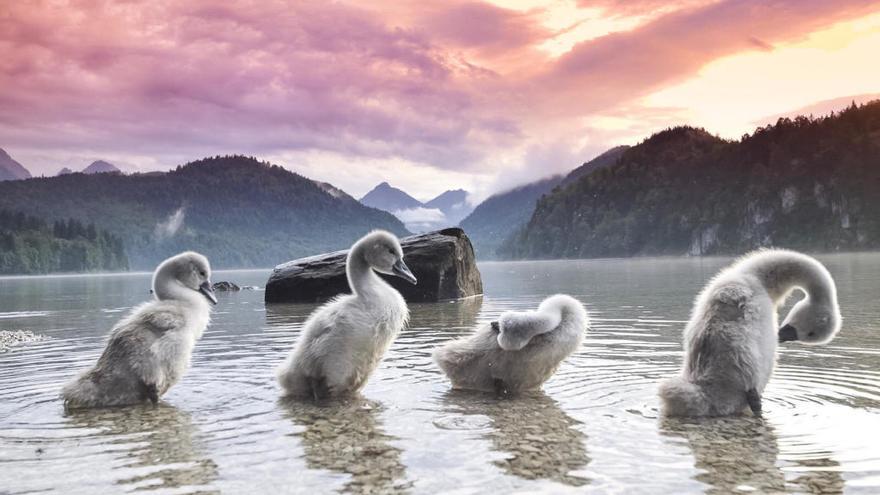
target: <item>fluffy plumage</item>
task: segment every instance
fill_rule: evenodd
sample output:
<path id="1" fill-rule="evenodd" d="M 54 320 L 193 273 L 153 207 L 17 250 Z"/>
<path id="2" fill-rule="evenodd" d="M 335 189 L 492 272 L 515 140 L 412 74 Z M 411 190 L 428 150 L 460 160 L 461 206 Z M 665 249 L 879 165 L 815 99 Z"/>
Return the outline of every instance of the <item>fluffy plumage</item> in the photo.
<path id="1" fill-rule="evenodd" d="M 386 231 L 374 231 L 357 241 L 349 251 L 346 263 L 346 271 L 352 294 L 340 296 L 315 310 L 305 324 L 296 346 L 278 370 L 277 376 L 286 396 L 297 398 L 320 398 L 345 395 L 360 390 L 377 366 L 388 347 L 405 325 L 409 316 L 408 308 L 401 294 L 374 272 L 396 275 L 416 284 L 416 280 L 404 263 L 402 250 L 396 237 Z"/>
<path id="2" fill-rule="evenodd" d="M 554 373 L 561 362 L 579 347 L 589 323 L 587 312 L 581 303 L 568 295 L 554 295 L 544 300 L 534 312 L 507 312 L 502 314 L 498 321 L 480 327 L 470 336 L 453 341 L 436 350 L 434 354 L 434 360 L 449 378 L 454 388 L 509 393 L 538 389 Z"/>
<path id="3" fill-rule="evenodd" d="M 706 286 L 696 299 L 691 318 L 684 332 L 684 361 L 680 376 L 666 380 L 661 384 L 659 392 L 664 413 L 670 416 L 718 416 L 738 414 L 750 407 L 755 414 L 761 413 L 761 397 L 775 366 L 777 341 L 798 340 L 812 345 L 830 341 L 838 331 L 841 323 L 834 281 L 823 265 L 813 258 L 796 252 L 784 250 L 761 250 L 749 254 L 723 270 Z M 781 331 L 777 322 L 777 308 L 796 287 L 803 290 L 808 296 L 794 306 L 784 321 Z"/>
<path id="4" fill-rule="evenodd" d="M 210 283 L 210 264 L 204 256 L 193 252 L 186 252 L 163 261 L 154 273 L 153 284 L 154 300 L 138 306 L 113 328 L 104 351 L 94 366 L 63 387 L 62 396 L 67 408 L 81 408 L 128 405 L 150 401 L 154 403 L 183 375 L 189 365 L 191 353 L 196 340 L 201 337 L 210 320 L 210 302 L 216 303 Z"/>

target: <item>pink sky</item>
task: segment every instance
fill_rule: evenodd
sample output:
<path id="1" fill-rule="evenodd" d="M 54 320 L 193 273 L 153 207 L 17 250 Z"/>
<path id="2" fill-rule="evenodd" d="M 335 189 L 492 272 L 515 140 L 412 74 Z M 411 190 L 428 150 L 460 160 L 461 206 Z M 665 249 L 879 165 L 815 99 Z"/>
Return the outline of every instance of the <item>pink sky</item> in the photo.
<path id="1" fill-rule="evenodd" d="M 108 2 L 86 0 L 65 2 L 0 2 L 0 146 L 34 172 L 52 174 L 64 166 L 78 170 L 99 157 L 129 170 L 165 169 L 211 154 L 242 153 L 273 161 L 309 177 L 334 183 L 358 197 L 384 179 L 424 200 L 448 188 L 464 187 L 480 196 L 532 179 L 568 170 L 611 146 L 634 142 L 669 125 L 699 125 L 724 137 L 736 137 L 775 116 L 803 109 L 824 111 L 852 98 L 863 101 L 880 94 L 880 64 L 875 63 L 880 42 L 880 3 L 875 1 L 779 0 L 769 2 L 686 0 L 668 3 L 655 0 L 435 2 L 130 1 Z"/>

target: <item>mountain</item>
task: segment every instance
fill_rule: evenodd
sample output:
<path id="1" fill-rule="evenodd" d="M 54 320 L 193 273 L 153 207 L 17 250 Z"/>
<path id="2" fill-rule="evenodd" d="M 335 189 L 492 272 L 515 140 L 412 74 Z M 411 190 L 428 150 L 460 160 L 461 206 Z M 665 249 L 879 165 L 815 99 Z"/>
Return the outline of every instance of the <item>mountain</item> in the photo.
<path id="1" fill-rule="evenodd" d="M 460 189 L 445 192 L 424 204 L 400 189 L 391 186 L 386 182 L 382 182 L 360 199 L 362 204 L 388 212 L 393 214 L 405 224 L 406 228 L 414 232 L 423 232 L 457 225 L 460 220 L 469 213 L 470 208 L 466 200 L 468 193 Z"/>
<path id="2" fill-rule="evenodd" d="M 82 222 L 89 222 L 123 239 L 131 268 L 149 270 L 165 257 L 187 249 L 194 249 L 208 256 L 215 268 L 264 267 L 299 257 L 345 248 L 370 229 L 383 228 L 402 236 L 408 233 L 402 224 L 392 215 L 330 193 L 313 181 L 282 168 L 242 156 L 225 156 L 202 159 L 163 173 L 137 174 L 77 174 L 0 183 L 0 207 L 52 221 L 70 217 Z"/>
<path id="3" fill-rule="evenodd" d="M 405 192 L 401 190 L 391 186 L 386 182 L 382 182 L 370 191 L 360 199 L 361 203 L 367 206 L 393 213 L 398 210 L 404 210 L 423 206 L 422 203 Z"/>
<path id="4" fill-rule="evenodd" d="M 58 176 L 65 175 L 73 173 L 73 172 L 70 168 L 64 167 L 56 174 Z"/>
<path id="5" fill-rule="evenodd" d="M 434 209 L 438 209 L 445 215 L 447 224 L 443 227 L 459 225 L 457 224 L 473 210 L 467 202 L 468 195 L 467 191 L 460 189 L 446 191 L 424 204 L 424 208 Z"/>
<path id="6" fill-rule="evenodd" d="M 11 157 L 7 152 L 0 148 L 0 181 L 4 181 L 28 179 L 32 177 L 28 170 L 18 162 Z"/>
<path id="7" fill-rule="evenodd" d="M 505 241 L 499 252 L 506 258 L 571 258 L 632 256 L 636 255 L 737 254 L 762 246 L 776 246 L 808 251 L 880 249 L 880 148 L 880 100 L 858 107 L 853 105 L 839 113 L 817 119 L 805 117 L 779 119 L 775 125 L 760 128 L 738 141 L 721 140 L 700 129 L 681 127 L 663 130 L 624 152 L 615 165 L 584 176 L 540 199 L 528 224 Z"/>
<path id="8" fill-rule="evenodd" d="M 98 160 L 93 162 L 83 170 L 82 169 L 82 173 L 87 174 L 112 173 L 121 173 L 120 169 L 114 165 L 108 162 L 102 160 Z"/>
<path id="9" fill-rule="evenodd" d="M 588 162 L 586 162 L 577 168 L 571 171 L 561 182 L 563 186 L 574 182 L 578 179 L 595 171 L 601 169 L 614 165 L 623 154 L 630 146 L 626 145 L 622 145 L 609 149 Z"/>
<path id="10" fill-rule="evenodd" d="M 565 176 L 555 176 L 539 180 L 492 196 L 476 207 L 460 224 L 472 240 L 478 259 L 493 259 L 498 256 L 497 250 L 510 235 L 522 228 L 531 217 L 538 199 L 558 186 L 568 184 L 583 176 L 615 164 L 629 146 L 613 147 L 576 168 Z"/>
<path id="11" fill-rule="evenodd" d="M 478 205 L 460 224 L 471 240 L 478 260 L 493 259 L 497 257 L 496 250 L 511 233 L 521 228 L 528 221 L 532 214 L 537 200 L 557 186 L 563 178 L 562 176 L 553 176 L 507 191 L 493 195 Z"/>

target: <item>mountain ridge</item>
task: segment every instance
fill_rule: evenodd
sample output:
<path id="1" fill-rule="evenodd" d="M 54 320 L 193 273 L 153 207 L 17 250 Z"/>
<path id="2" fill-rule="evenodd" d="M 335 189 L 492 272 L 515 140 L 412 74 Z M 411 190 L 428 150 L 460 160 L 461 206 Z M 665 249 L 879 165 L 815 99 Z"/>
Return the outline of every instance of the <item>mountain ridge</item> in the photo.
<path id="1" fill-rule="evenodd" d="M 387 182 L 381 182 L 359 200 L 362 204 L 391 213 L 404 222 L 407 228 L 415 232 L 421 232 L 454 226 L 471 211 L 467 200 L 468 192 L 462 189 L 448 190 L 426 202 L 422 202 L 400 189 L 392 186 Z"/>
<path id="2" fill-rule="evenodd" d="M 90 223 L 123 239 L 132 269 L 150 269 L 167 256 L 186 249 L 197 249 L 210 258 L 216 268 L 266 267 L 306 255 L 346 248 L 359 237 L 372 229 L 382 228 L 403 236 L 408 233 L 401 222 L 389 214 L 331 194 L 316 182 L 278 166 L 239 155 L 194 160 L 168 172 L 144 174 L 75 174 L 0 183 L 0 207 L 21 212 L 50 222 L 67 217 Z"/>
<path id="3" fill-rule="evenodd" d="M 477 259 L 484 260 L 498 258 L 496 252 L 506 238 L 514 231 L 520 228 L 529 220 L 537 200 L 557 186 L 563 179 L 563 175 L 555 175 L 494 194 L 476 206 L 472 212 L 460 222 L 460 226 L 464 229 L 473 243 Z"/>
<path id="4" fill-rule="evenodd" d="M 474 245 L 475 251 L 480 259 L 494 259 L 498 257 L 497 250 L 510 235 L 524 226 L 531 216 L 538 199 L 558 187 L 562 187 L 583 176 L 613 165 L 630 146 L 620 145 L 609 149 L 563 175 L 550 176 L 494 194 L 475 207 L 471 213 L 461 221 L 460 226 L 466 230 Z"/>
<path id="5" fill-rule="evenodd" d="M 768 245 L 806 251 L 832 251 L 880 248 L 880 193 L 880 100 L 818 118 L 801 117 L 779 119 L 775 125 L 761 127 L 737 141 L 720 139 L 699 128 L 677 127 L 658 132 L 624 152 L 615 165 L 593 172 L 541 198 L 527 224 L 508 238 L 499 249 L 501 256 L 510 259 L 588 258 L 613 256 L 735 254 Z"/>

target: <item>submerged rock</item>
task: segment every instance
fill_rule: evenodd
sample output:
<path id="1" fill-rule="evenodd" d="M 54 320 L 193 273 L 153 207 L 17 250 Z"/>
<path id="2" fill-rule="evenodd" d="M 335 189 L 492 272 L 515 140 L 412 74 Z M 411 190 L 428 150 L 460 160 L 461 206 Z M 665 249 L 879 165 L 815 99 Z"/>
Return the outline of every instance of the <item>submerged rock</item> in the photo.
<path id="1" fill-rule="evenodd" d="M 432 302 L 470 297 L 482 293 L 482 283 L 471 242 L 461 228 L 450 228 L 412 236 L 401 239 L 405 262 L 419 281 L 416 286 L 396 277 L 380 275 L 399 291 L 408 302 Z M 343 293 L 350 293 L 345 272 L 346 250 L 299 259 L 279 265 L 272 272 L 265 289 L 265 301 L 269 303 L 292 302 L 321 302 Z"/>
<path id="2" fill-rule="evenodd" d="M 213 290 L 218 291 L 239 291 L 243 289 L 236 284 L 232 282 L 226 281 L 221 281 L 213 284 Z"/>

